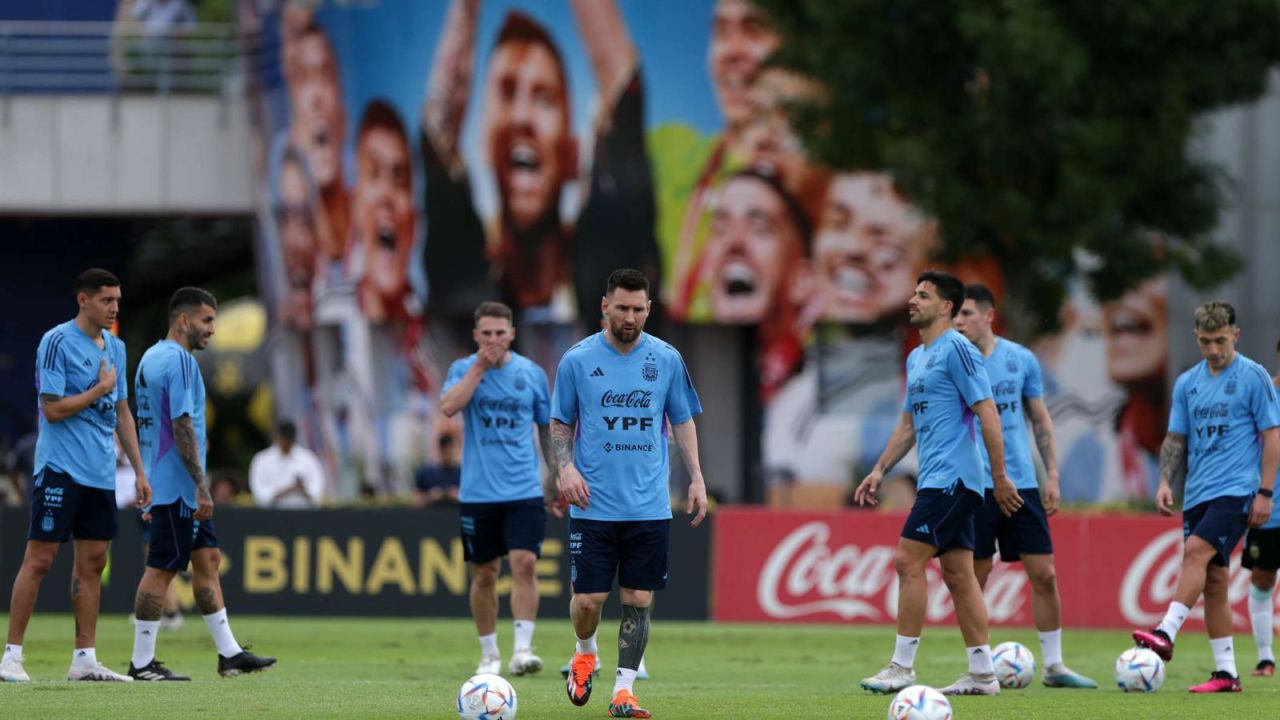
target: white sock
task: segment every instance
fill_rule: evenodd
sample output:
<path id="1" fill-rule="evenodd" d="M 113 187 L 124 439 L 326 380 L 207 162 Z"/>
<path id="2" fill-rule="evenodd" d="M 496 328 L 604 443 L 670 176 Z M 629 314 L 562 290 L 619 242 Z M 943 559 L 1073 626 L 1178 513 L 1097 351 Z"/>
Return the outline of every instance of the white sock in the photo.
<path id="1" fill-rule="evenodd" d="M 1039 638 L 1042 652 L 1043 666 L 1045 670 L 1063 662 L 1063 656 L 1061 646 L 1061 628 L 1055 630 L 1044 632 L 1039 632 Z"/>
<path id="2" fill-rule="evenodd" d="M 971 647 L 967 647 L 966 650 L 969 662 L 969 672 L 972 674 L 990 674 L 994 672 L 992 661 L 990 645 L 986 645 Z"/>
<path id="3" fill-rule="evenodd" d="M 1273 590 L 1262 590 L 1251 584 L 1248 599 L 1248 607 L 1251 619 L 1251 627 L 1257 648 L 1259 661 L 1269 660 L 1274 662 L 1275 658 L 1272 648 L 1274 632 L 1274 617 Z"/>
<path id="4" fill-rule="evenodd" d="M 633 691 L 634 683 L 638 671 L 633 669 L 618 668 L 616 673 L 614 689 L 613 692 L 615 696 L 621 690 Z"/>
<path id="5" fill-rule="evenodd" d="M 585 639 L 579 638 L 577 641 L 577 652 L 581 654 L 598 655 L 598 649 L 596 639 L 598 633 L 593 633 L 590 637 Z"/>
<path id="6" fill-rule="evenodd" d="M 531 621 L 522 621 L 518 620 L 514 622 L 514 650 L 530 650 L 535 626 L 535 622 Z"/>
<path id="7" fill-rule="evenodd" d="M 500 656 L 498 644 L 498 636 L 496 632 L 486 635 L 479 636 L 479 641 L 482 652 L 482 656 L 489 657 Z"/>
<path id="8" fill-rule="evenodd" d="M 1185 605 L 1176 601 L 1171 603 L 1166 614 L 1157 627 L 1168 635 L 1171 641 L 1175 640 L 1178 632 L 1188 616 L 1190 609 Z"/>
<path id="9" fill-rule="evenodd" d="M 895 649 L 892 661 L 900 666 L 910 669 L 913 668 L 915 658 L 919 647 L 920 637 L 909 637 L 900 635 L 896 635 Z"/>
<path id="10" fill-rule="evenodd" d="M 132 660 L 133 667 L 139 669 L 146 667 L 154 660 L 155 656 L 156 641 L 161 621 L 146 621 L 138 620 L 135 625 L 135 637 Z"/>
<path id="11" fill-rule="evenodd" d="M 73 650 L 72 661 L 72 666 L 86 666 L 93 667 L 97 665 L 96 648 L 77 648 Z"/>
<path id="12" fill-rule="evenodd" d="M 214 641 L 219 655 L 229 658 L 240 654 L 244 649 L 236 642 L 229 625 L 226 608 L 217 612 L 203 617 Z"/>
<path id="13" fill-rule="evenodd" d="M 1211 638 L 1210 643 L 1214 658 L 1216 670 L 1227 672 L 1234 677 L 1238 677 L 1238 673 L 1234 657 L 1233 646 L 1233 638 L 1230 636 L 1220 638 Z"/>
<path id="14" fill-rule="evenodd" d="M 13 659 L 21 662 L 23 659 L 23 649 L 22 645 L 6 644 L 5 647 L 3 657 L 0 662 L 6 661 Z"/>

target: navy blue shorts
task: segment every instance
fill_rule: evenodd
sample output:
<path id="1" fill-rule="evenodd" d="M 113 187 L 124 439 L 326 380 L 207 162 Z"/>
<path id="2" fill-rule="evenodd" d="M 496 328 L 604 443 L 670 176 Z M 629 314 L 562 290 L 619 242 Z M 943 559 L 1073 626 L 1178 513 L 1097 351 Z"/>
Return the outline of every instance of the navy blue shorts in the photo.
<path id="1" fill-rule="evenodd" d="M 1269 570 L 1274 571 L 1280 569 L 1280 528 L 1269 528 L 1263 529 L 1253 528 L 1248 531 L 1245 541 L 1245 549 L 1242 559 L 1242 567 L 1249 569 Z"/>
<path id="2" fill-rule="evenodd" d="M 148 545 L 147 566 L 163 570 L 183 571 L 187 569 L 192 552 L 198 549 L 219 547 L 212 521 L 198 521 L 194 519 L 194 511 L 181 501 L 170 504 L 152 506 L 150 510 L 151 516 L 150 540 Z"/>
<path id="3" fill-rule="evenodd" d="M 1193 534 L 1207 542 L 1218 551 L 1211 560 L 1211 564 L 1228 567 L 1230 556 L 1248 528 L 1248 515 L 1254 498 L 1250 496 L 1222 497 L 1211 499 L 1183 511 L 1183 531 L 1184 541 Z"/>
<path id="4" fill-rule="evenodd" d="M 36 477 L 31 490 L 29 540 L 64 543 L 71 539 L 109 541 L 118 535 L 118 520 L 114 489 L 107 490 L 78 485 L 70 475 L 46 466 Z"/>
<path id="5" fill-rule="evenodd" d="M 975 514 L 983 503 L 982 496 L 957 483 L 950 489 L 927 488 L 919 491 L 900 536 L 936 547 L 935 557 L 953 549 L 973 550 L 975 546 Z"/>
<path id="6" fill-rule="evenodd" d="M 1024 504 L 1010 517 L 1006 517 L 995 500 L 993 490 L 987 489 L 984 495 L 984 502 L 975 515 L 976 544 L 974 550 L 974 559 L 986 559 L 994 556 L 998 542 L 1001 559 L 1006 562 L 1018 562 L 1023 554 L 1032 555 L 1052 555 L 1053 550 L 1047 516 L 1038 489 L 1018 490 Z"/>
<path id="7" fill-rule="evenodd" d="M 460 503 L 460 521 L 465 560 L 471 563 L 482 564 L 506 555 L 511 550 L 529 550 L 539 557 L 546 532 L 546 510 L 543 498 L 539 497 L 507 502 L 485 503 Z"/>
<path id="8" fill-rule="evenodd" d="M 666 589 L 669 567 L 669 549 L 670 519 L 639 521 L 604 521 L 584 519 L 571 519 L 569 525 L 570 569 L 571 585 L 575 593 L 604 593 L 611 592 L 615 575 L 620 587 L 635 590 L 655 591 Z"/>

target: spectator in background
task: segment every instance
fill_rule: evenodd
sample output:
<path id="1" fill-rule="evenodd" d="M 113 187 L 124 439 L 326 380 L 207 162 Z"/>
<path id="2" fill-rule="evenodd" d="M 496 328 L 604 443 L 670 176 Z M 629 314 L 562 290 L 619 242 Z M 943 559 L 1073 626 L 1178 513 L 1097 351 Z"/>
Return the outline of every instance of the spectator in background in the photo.
<path id="1" fill-rule="evenodd" d="M 19 438 L 10 449 L 6 458 L 6 470 L 7 480 L 0 484 L 0 506 L 11 507 L 23 507 L 27 504 L 34 465 L 34 457 L 37 433 L 33 431 Z"/>
<path id="2" fill-rule="evenodd" d="M 456 504 L 458 500 L 461 475 L 461 454 L 457 439 L 453 433 L 440 434 L 438 442 L 439 462 L 435 465 L 424 465 L 415 475 L 412 503 L 415 508 L 441 504 Z"/>
<path id="3" fill-rule="evenodd" d="M 243 478 L 236 473 L 212 473 L 211 490 L 211 496 L 215 507 L 226 507 L 252 505 L 252 497 L 245 491 Z"/>
<path id="4" fill-rule="evenodd" d="M 278 424 L 274 444 L 256 454 L 251 462 L 249 476 L 250 489 L 257 505 L 261 507 L 284 508 L 317 508 L 324 490 L 324 475 L 319 459 L 308 449 L 296 444 L 296 426 L 291 420 L 283 420 Z"/>
<path id="5" fill-rule="evenodd" d="M 162 38 L 193 29 L 197 19 L 195 9 L 185 0 L 138 0 L 133 4 L 130 14 L 131 19 L 141 23 L 144 35 L 149 38 Z"/>

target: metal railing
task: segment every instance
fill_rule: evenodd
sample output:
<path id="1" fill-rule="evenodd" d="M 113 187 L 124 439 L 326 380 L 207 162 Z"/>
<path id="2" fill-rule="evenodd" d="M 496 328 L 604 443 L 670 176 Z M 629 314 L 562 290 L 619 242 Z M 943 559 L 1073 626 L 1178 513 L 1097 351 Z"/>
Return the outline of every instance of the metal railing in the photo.
<path id="1" fill-rule="evenodd" d="M 197 23 L 165 33 L 149 33 L 142 24 L 130 21 L 108 22 L 62 22 L 0 21 L 0 95 L 50 93 L 225 93 L 240 83 L 233 82 L 246 70 L 244 59 L 257 55 L 258 38 L 242 38 L 231 24 Z"/>

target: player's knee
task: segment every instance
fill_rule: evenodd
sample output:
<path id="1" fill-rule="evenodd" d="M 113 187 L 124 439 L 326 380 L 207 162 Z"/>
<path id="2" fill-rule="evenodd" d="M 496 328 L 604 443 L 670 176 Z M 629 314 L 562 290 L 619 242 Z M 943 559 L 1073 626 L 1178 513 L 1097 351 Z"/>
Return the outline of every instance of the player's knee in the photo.
<path id="1" fill-rule="evenodd" d="M 976 577 L 973 571 L 967 567 L 943 564 L 942 573 L 944 582 L 949 589 L 952 588 L 961 587 L 967 583 L 972 582 L 976 582 Z"/>
<path id="2" fill-rule="evenodd" d="M 43 578 L 51 569 L 56 555 L 49 553 L 28 553 L 23 562 L 24 568 L 31 574 L 38 578 Z"/>
<path id="3" fill-rule="evenodd" d="M 926 563 L 919 562 L 916 558 L 901 548 L 896 548 L 894 555 L 894 566 L 897 573 L 900 578 L 912 578 L 923 575 Z"/>
<path id="4" fill-rule="evenodd" d="M 1277 575 L 1276 571 L 1266 571 L 1254 569 L 1251 575 L 1251 582 L 1254 587 L 1262 591 L 1270 591 L 1274 589 Z"/>
<path id="5" fill-rule="evenodd" d="M 100 576 L 105 569 L 107 562 L 107 554 L 105 550 L 100 553 L 96 552 L 83 554 L 76 558 L 75 567 L 75 571 L 78 575 L 85 576 L 96 577 Z"/>
<path id="6" fill-rule="evenodd" d="M 194 572 L 199 575 L 206 577 L 218 577 L 221 561 L 221 557 L 220 550 L 216 548 L 208 548 L 197 551 L 192 554 L 192 567 Z"/>
<path id="7" fill-rule="evenodd" d="M 472 585 L 483 590 L 493 589 L 496 585 L 498 574 L 498 567 L 496 563 L 481 563 L 472 566 Z"/>
<path id="8" fill-rule="evenodd" d="M 590 594 L 574 594 L 572 601 L 573 605 L 575 605 L 579 613 L 590 615 L 598 613 L 601 609 L 603 602 L 596 599 L 596 597 Z"/>
<path id="9" fill-rule="evenodd" d="M 1043 593 L 1055 592 L 1057 588 L 1057 581 L 1056 570 L 1053 565 L 1046 565 L 1046 566 L 1038 568 L 1029 573 L 1029 579 L 1034 589 Z"/>
<path id="10" fill-rule="evenodd" d="M 509 559 L 509 563 L 512 575 L 517 581 L 522 580 L 533 580 L 536 566 L 536 558 L 531 552 L 520 552 L 518 553 L 512 553 Z"/>

